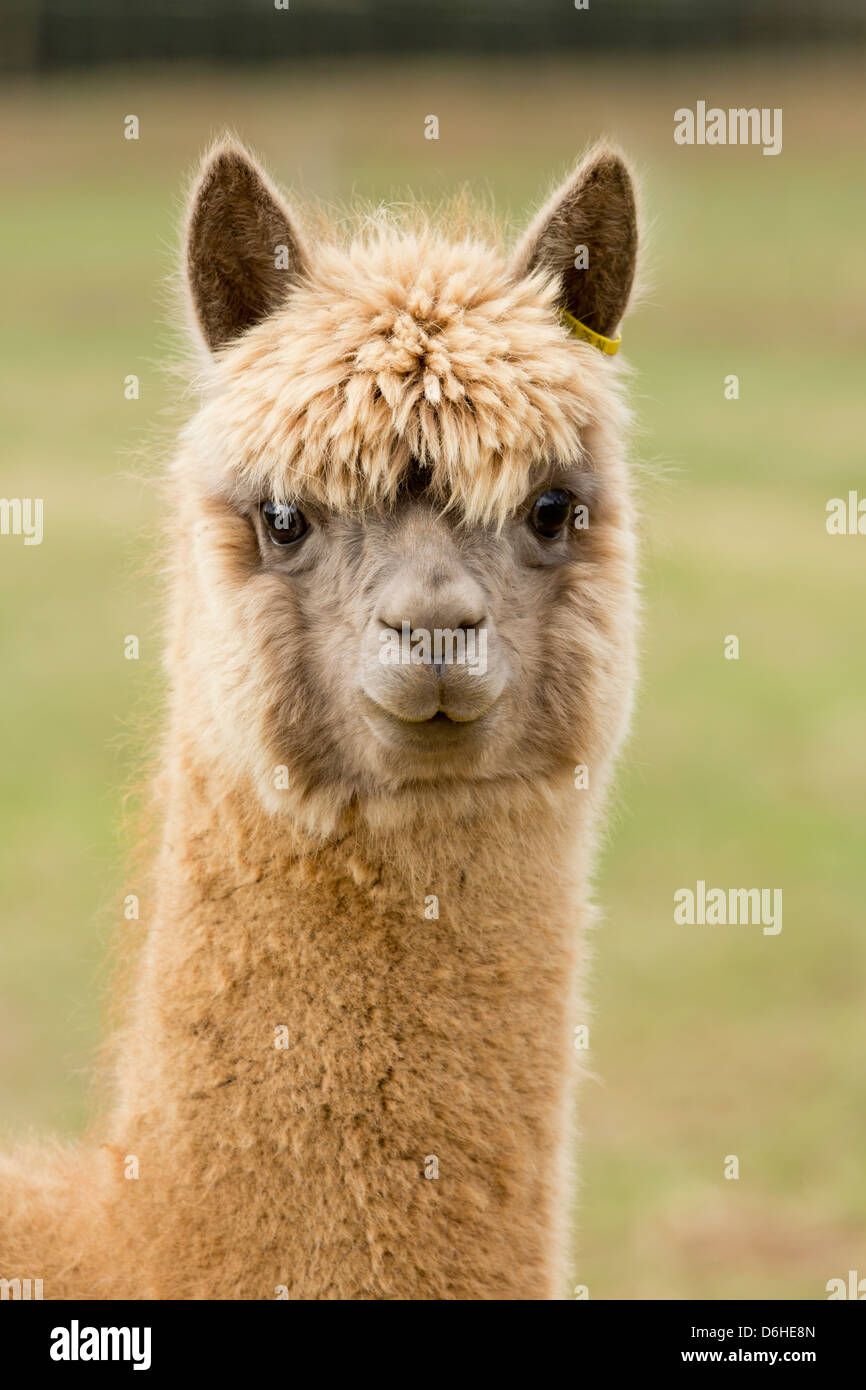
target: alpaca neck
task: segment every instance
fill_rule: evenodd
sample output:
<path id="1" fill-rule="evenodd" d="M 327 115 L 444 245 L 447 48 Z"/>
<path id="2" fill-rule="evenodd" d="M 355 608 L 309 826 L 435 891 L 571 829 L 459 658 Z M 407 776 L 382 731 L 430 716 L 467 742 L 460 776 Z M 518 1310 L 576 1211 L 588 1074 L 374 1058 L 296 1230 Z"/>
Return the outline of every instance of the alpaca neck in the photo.
<path id="1" fill-rule="evenodd" d="M 575 997 L 579 896 L 568 880 L 568 836 L 548 803 L 489 811 L 484 821 L 404 829 L 399 836 L 370 830 L 359 817 L 326 843 L 244 811 L 243 798 L 218 794 L 219 775 L 178 765 L 172 775 L 156 906 L 149 928 L 131 1027 L 126 1033 L 114 1148 L 140 1162 L 135 1198 L 150 1288 L 161 1296 L 302 1297 L 550 1297 L 562 1291 L 572 1027 L 581 1020 Z M 181 1266 L 173 1252 L 182 1240 L 188 1248 Z"/>

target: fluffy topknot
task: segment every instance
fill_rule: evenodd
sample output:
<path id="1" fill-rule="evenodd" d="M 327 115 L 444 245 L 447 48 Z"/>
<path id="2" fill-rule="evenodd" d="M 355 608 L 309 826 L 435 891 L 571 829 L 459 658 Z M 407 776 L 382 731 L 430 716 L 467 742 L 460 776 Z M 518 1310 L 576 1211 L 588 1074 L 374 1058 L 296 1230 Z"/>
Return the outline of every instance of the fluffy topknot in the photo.
<path id="1" fill-rule="evenodd" d="M 582 457 L 581 434 L 597 413 L 616 413 L 615 369 L 593 349 L 569 336 L 556 315 L 558 279 L 538 272 L 517 279 L 500 251 L 472 237 L 450 242 L 431 224 L 407 231 L 396 221 L 367 228 L 346 248 L 326 243 L 283 307 L 213 357 L 205 378 L 206 403 L 188 431 L 215 489 L 292 500 L 305 495 L 338 512 L 357 511 L 391 502 L 412 463 L 429 470 L 431 491 L 445 506 L 457 508 L 471 523 L 501 522 L 524 498 L 533 468 L 554 458 L 572 463 Z"/>

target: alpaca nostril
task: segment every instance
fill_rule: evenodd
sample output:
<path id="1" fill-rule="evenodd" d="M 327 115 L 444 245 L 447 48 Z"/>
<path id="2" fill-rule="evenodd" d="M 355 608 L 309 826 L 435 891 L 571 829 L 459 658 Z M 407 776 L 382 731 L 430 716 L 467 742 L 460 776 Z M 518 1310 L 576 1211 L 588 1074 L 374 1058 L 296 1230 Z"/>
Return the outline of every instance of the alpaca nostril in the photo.
<path id="1" fill-rule="evenodd" d="M 431 626 L 415 622 L 405 617 L 395 618 L 378 615 L 376 619 L 381 630 L 401 632 L 405 627 L 410 638 L 414 638 L 416 634 L 455 631 L 469 632 L 483 629 L 487 623 L 487 614 L 478 617 L 467 618 L 455 623 L 443 619 Z"/>

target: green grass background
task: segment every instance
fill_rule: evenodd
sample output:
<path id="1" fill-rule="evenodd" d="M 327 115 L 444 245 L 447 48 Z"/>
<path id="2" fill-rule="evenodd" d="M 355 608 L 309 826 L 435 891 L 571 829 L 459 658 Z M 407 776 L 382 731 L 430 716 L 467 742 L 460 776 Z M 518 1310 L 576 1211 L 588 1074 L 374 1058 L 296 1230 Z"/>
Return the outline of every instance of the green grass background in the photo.
<path id="1" fill-rule="evenodd" d="M 164 306 L 184 182 L 209 137 L 230 125 L 260 151 L 277 179 L 329 198 L 443 195 L 464 182 L 518 223 L 589 139 L 605 132 L 621 140 L 642 171 L 650 230 L 650 293 L 625 328 L 638 420 L 634 452 L 642 472 L 645 629 L 642 689 L 598 887 L 606 918 L 595 939 L 592 1079 L 583 1090 L 579 1279 L 594 1297 L 823 1297 L 827 1279 L 866 1268 L 866 1049 L 863 814 L 866 767 L 863 538 L 827 536 L 825 502 L 866 486 L 863 465 L 863 383 L 866 378 L 862 64 L 859 55 L 785 55 L 722 60 L 470 63 L 100 75 L 8 87 L 0 100 L 4 295 L 0 374 L 5 441 L 2 495 L 45 498 L 45 542 L 38 548 L 0 537 L 0 893 L 0 1124 L 7 1133 L 81 1130 L 100 1020 L 101 960 L 123 911 L 120 826 L 123 794 L 146 744 L 140 718 L 157 705 L 160 680 L 155 584 L 144 569 L 160 523 L 156 491 L 139 480 L 141 444 L 169 434 L 174 389 L 159 365 L 174 345 Z M 784 108 L 784 152 L 774 159 L 753 148 L 679 148 L 672 143 L 673 109 L 696 102 Z M 672 924 L 672 893 L 702 877 L 714 885 L 782 887 L 785 928 L 776 938 L 749 927 L 689 929 Z M 123 660 L 125 634 L 141 636 L 141 661 Z M 122 139 L 123 116 L 140 116 L 141 140 Z M 723 637 L 739 635 L 740 661 L 723 660 Z M 140 375 L 141 400 L 124 400 L 124 377 Z M 440 117 L 440 141 L 424 140 L 424 116 Z M 740 400 L 723 399 L 726 374 L 740 376 Z M 723 1179 L 725 1155 L 739 1156 L 740 1180 Z"/>

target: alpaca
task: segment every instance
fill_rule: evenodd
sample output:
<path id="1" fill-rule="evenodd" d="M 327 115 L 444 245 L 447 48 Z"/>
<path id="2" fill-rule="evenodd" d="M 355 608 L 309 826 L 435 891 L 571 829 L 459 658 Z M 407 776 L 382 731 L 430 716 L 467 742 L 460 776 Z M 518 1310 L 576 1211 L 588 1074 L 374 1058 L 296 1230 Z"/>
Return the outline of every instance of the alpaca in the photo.
<path id="1" fill-rule="evenodd" d="M 311 240 L 247 150 L 226 138 L 208 154 L 192 194 L 186 229 L 187 300 L 202 349 L 201 406 L 184 430 L 172 474 L 169 712 L 155 788 L 162 834 L 142 912 L 147 928 L 115 1050 L 110 1105 L 89 1138 L 68 1150 L 18 1152 L 0 1164 L 0 1276 L 42 1278 L 45 1298 L 242 1299 L 549 1299 L 566 1294 L 577 1026 L 586 1019 L 579 992 L 597 828 L 613 763 L 628 722 L 636 664 L 635 521 L 622 441 L 626 420 L 612 341 L 630 299 L 638 240 L 632 178 L 617 151 L 597 146 L 538 214 L 510 256 L 492 238 L 415 213 L 367 218 L 346 248 L 334 234 Z M 393 633 L 402 641 L 400 659 L 382 659 Z M 438 632 L 451 648 L 424 645 Z"/>

